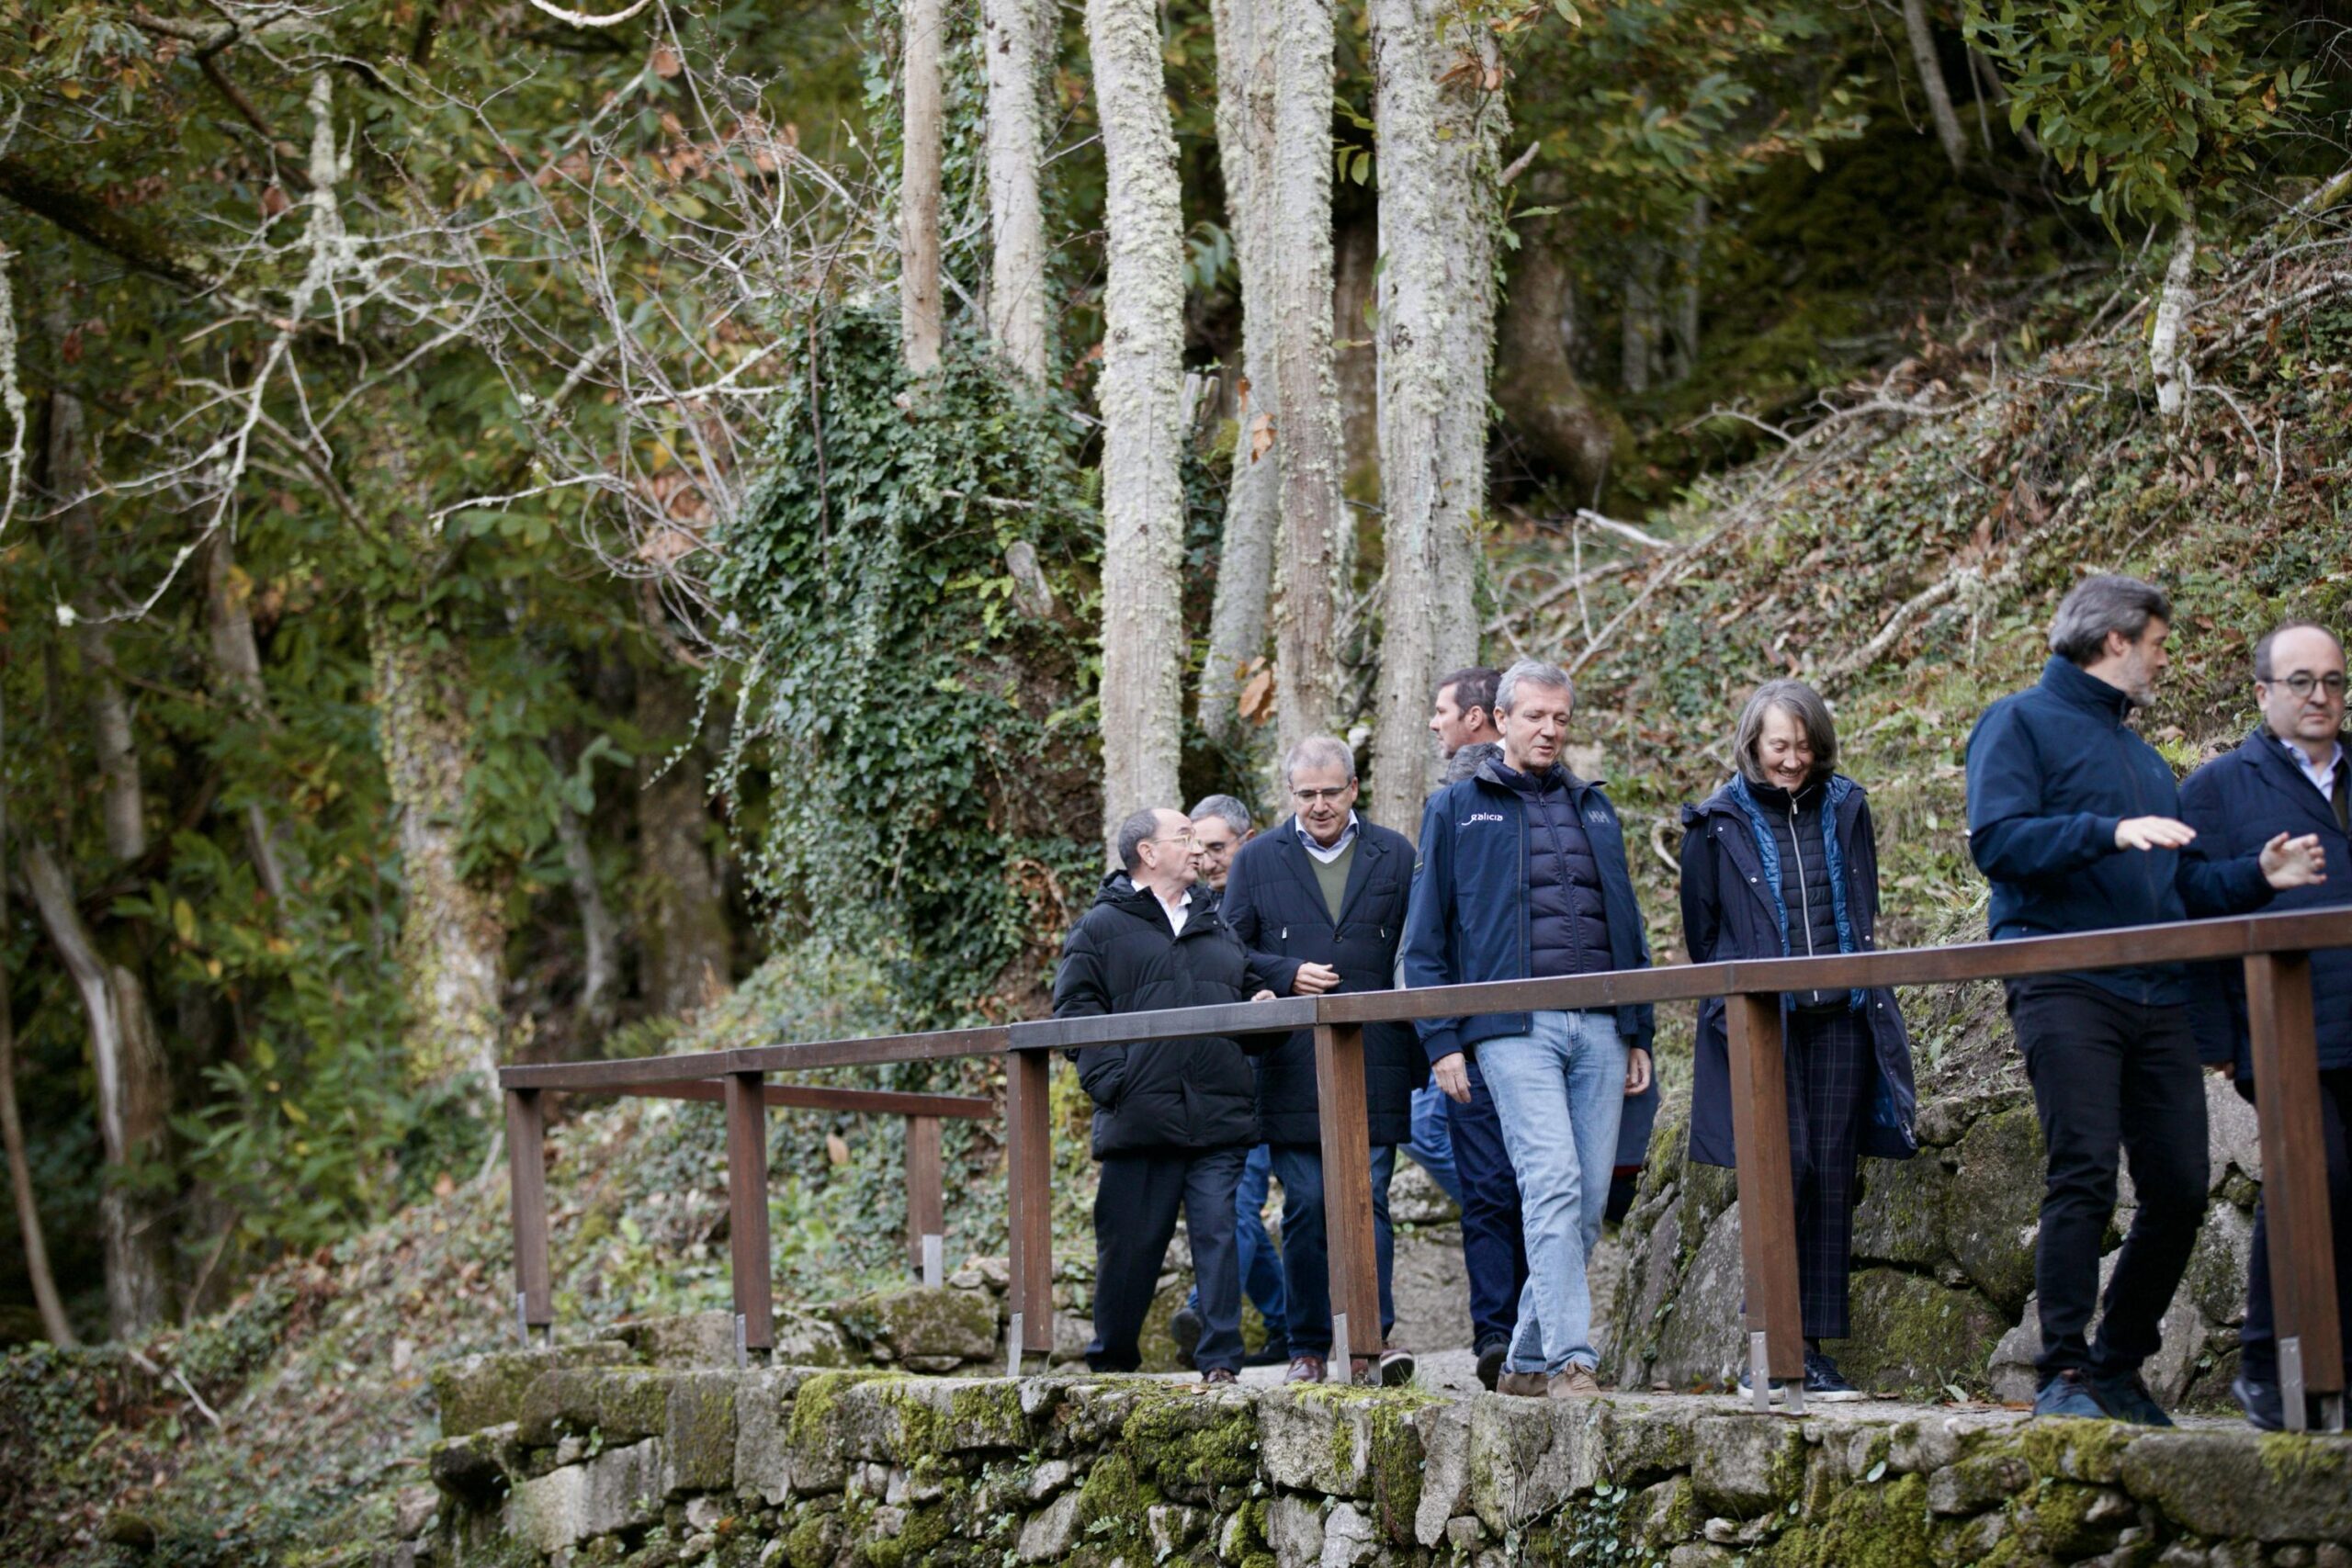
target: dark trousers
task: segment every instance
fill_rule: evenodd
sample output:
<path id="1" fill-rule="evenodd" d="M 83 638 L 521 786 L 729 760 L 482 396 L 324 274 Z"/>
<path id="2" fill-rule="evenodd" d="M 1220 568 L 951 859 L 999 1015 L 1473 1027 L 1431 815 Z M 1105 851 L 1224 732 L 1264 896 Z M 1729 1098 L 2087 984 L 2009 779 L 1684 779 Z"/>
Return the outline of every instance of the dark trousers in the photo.
<path id="1" fill-rule="evenodd" d="M 1239 1329 L 1239 1270 L 1235 1237 L 1234 1197 L 1249 1151 L 1246 1145 L 1209 1150 L 1170 1149 L 1103 1157 L 1094 1213 L 1097 1250 L 1094 1311 L 1095 1336 L 1087 1351 L 1088 1364 L 1096 1371 L 1132 1371 L 1140 1365 L 1139 1337 L 1182 1204 L 1204 1325 L 1194 1357 L 1198 1370 L 1239 1369 L 1244 1352 Z"/>
<path id="2" fill-rule="evenodd" d="M 1282 1261 L 1285 1290 L 1284 1305 L 1291 1354 L 1326 1358 L 1332 1348 L 1333 1332 L 1321 1150 L 1318 1145 L 1272 1145 L 1272 1176 L 1283 1187 Z M 1370 1151 L 1376 1269 L 1382 1337 L 1393 1325 L 1393 1237 L 1388 1208 L 1388 1186 L 1395 1171 L 1396 1145 L 1374 1145 Z M 1351 1325 L 1351 1339 L 1354 1353 L 1366 1353 L 1366 1333 Z"/>
<path id="3" fill-rule="evenodd" d="M 2347 1127 L 2352 1127 L 2352 1068 L 2324 1071 L 2319 1075 L 2321 1119 L 2324 1143 L 2338 1313 L 2346 1371 L 2352 1371 L 2352 1150 L 2347 1150 Z M 2255 1213 L 2246 1314 L 2242 1335 L 2242 1371 L 2251 1381 L 2278 1382 L 2277 1346 L 2264 1205 L 2258 1199 Z"/>
<path id="4" fill-rule="evenodd" d="M 1789 1019 L 1785 1052 L 1789 1137 L 1792 1171 L 1803 1333 L 1811 1340 L 1848 1337 L 1852 1218 L 1856 1196 L 1860 1122 L 1876 1080 L 1875 1050 L 1864 1018 L 1842 1010 L 1825 1013 L 1792 1013 Z"/>
<path id="5" fill-rule="evenodd" d="M 2007 1006 L 2032 1086 L 2048 1162 L 2036 1257 L 2043 1382 L 2070 1367 L 2103 1376 L 2133 1373 L 2160 1343 L 2159 1325 L 2188 1262 L 2203 1216 L 2208 1189 L 2207 1121 L 2200 1065 L 2185 1008 L 2135 1004 L 2074 976 L 2010 982 Z M 2119 1145 L 2127 1157 L 2139 1207 L 2106 1292 L 2097 1342 L 2086 1338 L 2098 1298 L 2101 1247 L 2116 1202 Z"/>
<path id="6" fill-rule="evenodd" d="M 1518 1303 L 1528 1274 L 1517 1178 L 1504 1145 L 1498 1116 L 1484 1078 L 1475 1060 L 1466 1066 L 1473 1098 L 1467 1105 L 1448 1100 L 1446 1106 L 1457 1174 L 1462 1187 L 1462 1230 L 1474 1346 L 1482 1348 L 1497 1340 L 1508 1342 L 1517 1327 Z"/>

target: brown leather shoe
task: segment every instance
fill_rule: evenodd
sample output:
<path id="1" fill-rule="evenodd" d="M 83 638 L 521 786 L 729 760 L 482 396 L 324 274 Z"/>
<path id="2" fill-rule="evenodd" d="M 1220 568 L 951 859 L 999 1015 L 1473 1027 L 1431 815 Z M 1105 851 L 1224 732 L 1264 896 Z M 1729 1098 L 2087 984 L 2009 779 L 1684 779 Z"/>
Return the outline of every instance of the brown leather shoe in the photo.
<path id="1" fill-rule="evenodd" d="M 1322 1357 L 1301 1355 L 1291 1359 L 1284 1379 L 1285 1383 L 1321 1383 L 1326 1378 L 1326 1361 Z"/>
<path id="2" fill-rule="evenodd" d="M 1545 1393 L 1548 1397 L 1555 1400 L 1575 1400 L 1599 1398 L 1602 1393 L 1592 1370 L 1572 1363 L 1565 1371 L 1550 1376 Z"/>
<path id="3" fill-rule="evenodd" d="M 1547 1391 L 1547 1376 L 1541 1372 L 1522 1372 L 1507 1371 L 1498 1374 L 1495 1393 L 1507 1395 L 1539 1398 L 1545 1397 Z"/>
<path id="4" fill-rule="evenodd" d="M 1233 1385 L 1238 1382 L 1237 1373 L 1231 1369 L 1220 1367 L 1210 1370 L 1204 1373 L 1202 1380 L 1204 1386 L 1219 1386 Z"/>

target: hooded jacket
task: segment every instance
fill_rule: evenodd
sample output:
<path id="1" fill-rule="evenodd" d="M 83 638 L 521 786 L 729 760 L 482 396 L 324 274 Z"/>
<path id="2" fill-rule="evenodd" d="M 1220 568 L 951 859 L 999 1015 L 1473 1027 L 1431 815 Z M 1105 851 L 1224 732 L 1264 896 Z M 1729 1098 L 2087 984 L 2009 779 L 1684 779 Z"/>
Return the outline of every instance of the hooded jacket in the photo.
<path id="1" fill-rule="evenodd" d="M 2178 792 L 2170 764 L 2125 723 L 2132 705 L 2127 694 L 2060 656 L 2052 656 L 2037 685 L 1994 703 L 1978 720 L 1965 749 L 1971 856 L 1993 884 L 1988 923 L 1994 941 L 2109 929 L 2246 912 L 2270 902 L 2271 892 L 2254 858 L 2219 863 L 2169 850 L 2119 850 L 2114 840 L 2118 824 L 2127 818 L 2179 816 Z M 2179 1005 L 2188 998 L 2181 964 L 2086 971 L 2082 977 L 2118 996 L 2145 1005 Z"/>
<path id="2" fill-rule="evenodd" d="M 1240 941 L 1196 889 L 1182 932 L 1173 932 L 1158 896 L 1118 870 L 1106 876 L 1090 909 L 1067 936 L 1054 986 L 1054 1017 L 1089 1017 L 1238 1002 L 1270 983 Z M 1254 1073 L 1241 1045 L 1227 1036 L 1204 1036 L 1080 1048 L 1074 1055 L 1082 1086 L 1094 1102 L 1091 1147 L 1095 1157 L 1150 1151 L 1207 1149 L 1258 1142 Z"/>
<path id="3" fill-rule="evenodd" d="M 1727 784 L 1699 806 L 1683 807 L 1680 900 L 1686 950 L 1692 964 L 1788 956 L 1790 927 L 1778 868 L 1766 865 L 1762 846 L 1773 825 L 1752 811 L 1736 783 Z M 1832 775 L 1821 792 L 1823 812 L 1799 818 L 1798 826 L 1824 837 L 1815 844 L 1826 864 L 1834 849 L 1838 887 L 1832 887 L 1832 952 L 1871 952 L 1879 903 L 1874 837 L 1863 789 L 1844 775 Z M 1916 1151 L 1916 1096 L 1907 1032 L 1892 990 L 1881 988 L 1836 994 L 1862 1013 L 1873 1043 L 1878 1071 L 1870 1111 L 1862 1122 L 1860 1148 L 1865 1156 L 1908 1159 Z M 1689 1156 L 1693 1162 L 1726 1166 L 1736 1164 L 1724 1000 L 1711 998 L 1700 1009 L 1695 1049 Z M 1783 997 L 1784 1021 L 1792 998 Z"/>
<path id="4" fill-rule="evenodd" d="M 1340 972 L 1339 993 L 1390 989 L 1412 880 L 1413 847 L 1399 832 L 1360 819 L 1339 919 L 1334 922 L 1294 818 L 1241 845 L 1227 880 L 1223 916 L 1269 976 L 1268 985 L 1287 997 L 1300 964 L 1314 961 Z M 1376 1146 L 1410 1141 L 1410 1095 L 1427 1077 L 1427 1067 L 1410 1023 L 1375 1023 L 1365 1027 L 1363 1040 L 1371 1144 Z M 1260 1060 L 1258 1105 L 1261 1137 L 1272 1144 L 1318 1144 L 1320 1129 L 1312 1030 L 1293 1033 Z"/>

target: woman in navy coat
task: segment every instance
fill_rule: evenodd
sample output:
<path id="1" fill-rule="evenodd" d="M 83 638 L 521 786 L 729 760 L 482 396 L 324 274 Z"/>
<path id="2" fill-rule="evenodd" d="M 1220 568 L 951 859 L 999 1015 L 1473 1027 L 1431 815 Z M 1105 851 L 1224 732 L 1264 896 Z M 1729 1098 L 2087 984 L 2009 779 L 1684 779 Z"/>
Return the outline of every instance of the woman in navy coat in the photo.
<path id="1" fill-rule="evenodd" d="M 1701 806 L 1684 808 L 1680 898 L 1686 947 L 1691 963 L 1864 952 L 1872 948 L 1879 899 L 1874 840 L 1862 788 L 1836 771 L 1837 741 L 1829 710 L 1817 694 L 1800 682 L 1776 679 L 1758 688 L 1733 733 L 1734 777 Z M 1820 1342 L 1848 1337 L 1852 1219 L 1860 1155 L 1907 1159 L 1915 1151 L 1915 1094 L 1907 1034 L 1891 990 L 1789 993 L 1782 998 L 1789 1121 L 1808 1398 L 1859 1399 Z M 1699 1016 L 1689 1156 L 1695 1162 L 1728 1166 L 1736 1163 L 1724 1002 L 1705 1002 Z"/>

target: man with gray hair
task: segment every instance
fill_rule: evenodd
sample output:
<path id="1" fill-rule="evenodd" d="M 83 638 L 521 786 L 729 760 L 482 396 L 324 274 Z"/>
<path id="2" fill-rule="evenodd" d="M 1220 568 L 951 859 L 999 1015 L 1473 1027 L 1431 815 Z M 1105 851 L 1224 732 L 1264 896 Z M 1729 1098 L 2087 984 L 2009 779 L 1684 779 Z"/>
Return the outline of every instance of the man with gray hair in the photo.
<path id="1" fill-rule="evenodd" d="M 1233 854 L 1256 833 L 1248 806 L 1231 795 L 1216 794 L 1203 797 L 1189 812 L 1196 846 L 1196 874 L 1200 883 L 1221 895 L 1227 882 Z"/>
<path id="2" fill-rule="evenodd" d="M 2209 1191 L 2206 1103 L 2183 968 L 2166 963 L 2007 981 L 2007 1007 L 2035 1098 L 2049 1163 L 2035 1254 L 2041 1346 L 2035 1414 L 2171 1425 L 2139 1373 L 2160 1345 L 2160 1324 L 2191 1256 Z M 2268 903 L 2275 890 L 2309 886 L 2324 878 L 2319 839 L 2279 832 L 2249 852 L 2227 860 L 2182 853 L 2199 835 L 2183 820 L 2172 766 L 2128 725 L 2133 710 L 2150 705 L 2165 666 L 2173 606 L 2160 588 L 2128 576 L 2086 577 L 2062 602 L 2048 636 L 2051 656 L 2036 686 L 1996 702 L 1979 718 L 1965 750 L 1971 855 L 1991 883 L 1989 933 L 1996 940 L 2143 925 L 2243 912 Z M 2138 1209 L 2107 1289 L 2097 1339 L 2086 1337 L 2098 1296 L 2099 1253 L 2116 1204 L 2119 1145 L 2129 1155 Z"/>
<path id="3" fill-rule="evenodd" d="M 1354 809 L 1360 789 L 1353 755 L 1344 740 L 1313 736 L 1292 748 L 1283 770 L 1295 815 L 1238 852 L 1226 889 L 1223 913 L 1277 990 L 1297 995 L 1391 988 L 1414 863 L 1411 844 L 1397 832 L 1363 820 Z M 1329 1369 L 1335 1333 L 1329 1292 L 1319 1103 L 1312 1031 L 1299 1031 L 1267 1054 L 1260 1064 L 1258 1110 L 1284 1198 L 1282 1230 L 1291 1382 L 1369 1380 L 1373 1359 L 1361 1354 Z M 1396 1147 L 1409 1137 L 1410 1097 L 1428 1071 L 1408 1024 L 1366 1025 L 1363 1039 L 1380 1324 L 1349 1325 L 1348 1340 L 1356 1353 L 1385 1338 L 1394 1320 L 1388 1190 Z M 1388 1348 L 1378 1357 L 1378 1375 L 1385 1384 L 1408 1382 L 1415 1365 L 1408 1352 Z"/>
<path id="4" fill-rule="evenodd" d="M 1575 698 L 1568 675 L 1551 664 L 1521 660 L 1501 676 L 1496 696 L 1503 753 L 1430 797 L 1420 831 L 1421 865 L 1411 896 L 1403 969 L 1414 988 L 1646 967 L 1650 956 L 1616 812 L 1598 784 L 1576 776 L 1560 761 Z M 1527 1272 L 1498 1393 L 1578 1400 L 1599 1395 L 1586 1262 L 1600 1233 L 1611 1182 L 1626 1096 L 1649 1090 L 1652 1008 L 1638 1006 L 1428 1020 L 1417 1025 L 1438 1082 L 1457 1103 L 1469 1103 L 1472 1055 L 1492 1097 L 1519 1190 Z"/>

